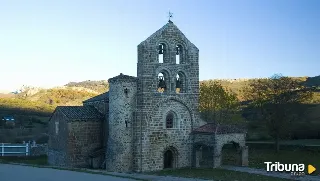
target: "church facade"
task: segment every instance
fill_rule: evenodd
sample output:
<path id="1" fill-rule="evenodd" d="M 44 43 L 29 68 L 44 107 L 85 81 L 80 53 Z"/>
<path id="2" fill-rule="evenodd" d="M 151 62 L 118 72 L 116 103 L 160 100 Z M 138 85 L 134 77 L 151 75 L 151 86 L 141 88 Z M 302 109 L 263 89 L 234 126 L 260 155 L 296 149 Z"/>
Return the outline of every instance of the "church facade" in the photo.
<path id="1" fill-rule="evenodd" d="M 84 101 L 83 106 L 73 107 L 58 107 L 49 122 L 49 152 L 48 157 L 50 165 L 55 165 L 79 167 L 105 167 L 108 171 L 125 172 L 135 171 L 140 172 L 158 170 L 166 168 L 177 168 L 194 166 L 199 167 L 203 154 L 202 148 L 205 146 L 213 148 L 206 154 L 212 156 L 211 167 L 220 166 L 221 158 L 221 149 L 224 144 L 233 141 L 239 144 L 244 158 L 246 157 L 245 135 L 243 131 L 235 129 L 218 129 L 217 125 L 207 124 L 201 120 L 198 110 L 199 100 L 199 49 L 192 43 L 185 36 L 171 20 L 169 22 L 138 45 L 137 77 L 121 74 L 108 80 L 109 84 L 109 91 L 105 93 Z M 245 159 L 242 164 L 246 165 Z"/>

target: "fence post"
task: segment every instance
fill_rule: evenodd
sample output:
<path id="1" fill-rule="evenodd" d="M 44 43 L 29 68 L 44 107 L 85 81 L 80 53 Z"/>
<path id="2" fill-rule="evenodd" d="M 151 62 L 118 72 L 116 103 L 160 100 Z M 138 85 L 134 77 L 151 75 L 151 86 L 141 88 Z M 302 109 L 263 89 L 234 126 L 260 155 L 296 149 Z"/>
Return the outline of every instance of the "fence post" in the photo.
<path id="1" fill-rule="evenodd" d="M 30 155 L 29 154 L 29 143 L 26 143 L 26 156 Z"/>
<path id="2" fill-rule="evenodd" d="M 2 143 L 1 152 L 1 156 L 4 156 L 4 143 Z"/>

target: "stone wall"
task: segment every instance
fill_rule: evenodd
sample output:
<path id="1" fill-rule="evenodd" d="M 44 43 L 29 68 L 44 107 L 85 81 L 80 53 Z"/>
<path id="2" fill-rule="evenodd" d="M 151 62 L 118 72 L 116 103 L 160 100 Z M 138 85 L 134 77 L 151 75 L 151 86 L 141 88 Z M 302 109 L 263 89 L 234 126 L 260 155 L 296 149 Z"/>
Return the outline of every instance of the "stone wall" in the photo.
<path id="1" fill-rule="evenodd" d="M 49 137 L 48 144 L 48 162 L 50 165 L 61 166 L 65 166 L 68 164 L 67 151 L 68 147 L 67 140 L 68 136 L 68 132 L 67 127 L 68 129 L 67 118 L 58 110 L 56 110 L 53 114 L 49 122 L 48 127 L 48 133 Z M 56 122 L 59 123 L 58 130 L 58 134 L 56 134 Z"/>
<path id="2" fill-rule="evenodd" d="M 103 143 L 103 133 L 102 120 L 83 120 L 79 121 L 72 121 L 68 123 L 69 132 L 68 137 L 68 155 L 69 165 L 75 167 L 89 167 L 90 163 L 89 154 L 94 151 L 102 147 Z"/>
<path id="3" fill-rule="evenodd" d="M 101 113 L 106 116 L 105 117 L 104 120 L 102 124 L 103 130 L 103 145 L 105 148 L 107 143 L 108 137 L 109 123 L 108 118 L 109 120 L 109 97 L 107 100 L 105 99 L 97 101 L 94 101 L 86 102 L 82 105 L 87 106 L 93 106 Z"/>
<path id="4" fill-rule="evenodd" d="M 152 115 L 152 118 L 148 122 L 146 126 L 145 135 L 143 149 L 144 155 L 143 164 L 144 170 L 159 170 L 163 169 L 164 165 L 163 158 L 164 152 L 171 147 L 176 151 L 176 155 L 178 160 L 175 166 L 177 168 L 190 166 L 190 162 L 191 148 L 192 145 L 189 133 L 191 129 L 191 119 L 192 115 L 189 111 L 187 107 L 181 103 L 175 100 L 168 100 L 163 103 L 160 107 L 156 109 Z M 169 112 L 173 112 L 175 116 L 174 120 L 176 127 L 172 128 L 166 128 L 166 117 Z"/>
<path id="5" fill-rule="evenodd" d="M 245 145 L 245 140 L 246 134 L 244 133 L 232 133 L 228 134 L 222 134 L 216 135 L 216 139 L 215 143 L 218 151 L 220 152 L 223 146 L 224 145 L 228 143 L 233 142 L 238 143 L 240 147 L 244 147 Z"/>
<path id="6" fill-rule="evenodd" d="M 133 145 L 132 143 L 133 139 L 132 135 L 133 129 L 132 125 L 135 120 L 136 91 L 136 78 L 120 74 L 120 75 L 109 80 L 109 106 L 109 133 L 107 142 L 106 159 L 106 169 L 109 171 L 116 171 L 125 172 L 132 171 L 132 163 L 133 157 L 132 150 Z"/>
<path id="7" fill-rule="evenodd" d="M 137 87 L 138 91 L 137 100 L 137 107 L 139 111 L 137 114 L 137 120 L 134 124 L 134 135 L 135 145 L 133 150 L 134 158 L 134 171 L 150 171 L 163 169 L 163 154 L 168 147 L 176 148 L 178 155 L 178 162 L 177 167 L 191 166 L 192 151 L 192 140 L 189 135 L 193 129 L 200 125 L 198 109 L 199 95 L 199 51 L 172 22 L 170 22 L 149 37 L 149 38 L 138 45 L 138 52 L 137 75 L 138 80 Z M 179 129 L 165 129 L 164 124 L 167 111 L 172 111 L 176 114 L 180 124 Z M 160 72 L 164 75 L 167 87 L 164 93 L 157 92 L 158 86 L 158 75 Z M 176 74 L 183 75 L 183 93 L 176 93 Z M 163 63 L 159 63 L 158 54 L 158 48 L 160 43 L 165 45 Z M 182 58 L 179 64 L 176 64 L 176 45 L 182 46 Z"/>
<path id="8" fill-rule="evenodd" d="M 37 144 L 34 146 L 31 145 L 30 152 L 32 156 L 35 156 L 48 155 L 48 144 Z"/>

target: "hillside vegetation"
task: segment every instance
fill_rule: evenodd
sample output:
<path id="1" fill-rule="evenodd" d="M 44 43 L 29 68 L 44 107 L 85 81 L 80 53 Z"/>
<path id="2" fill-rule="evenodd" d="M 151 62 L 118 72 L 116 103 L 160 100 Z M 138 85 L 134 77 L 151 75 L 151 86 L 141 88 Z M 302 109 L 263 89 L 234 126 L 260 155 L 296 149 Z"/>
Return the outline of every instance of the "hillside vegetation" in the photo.
<path id="1" fill-rule="evenodd" d="M 55 108 L 61 105 L 82 105 L 82 101 L 100 94 L 109 90 L 109 84 L 106 80 L 94 81 L 86 80 L 88 81 L 76 82 L 71 82 L 63 86 L 49 89 L 39 89 L 31 91 L 27 89 L 20 93 L 15 95 L 0 94 L 0 117 L 10 115 L 14 116 L 21 126 L 29 125 L 29 133 L 23 133 L 24 137 L 18 139 L 23 139 L 27 136 L 34 138 L 35 134 L 46 133 L 46 124 Z M 224 88 L 234 93 L 240 101 L 244 101 L 242 93 L 243 88 L 247 86 L 249 82 L 254 79 L 231 79 L 229 80 L 219 79 L 213 81 L 219 81 Z M 318 88 L 314 93 L 312 100 L 308 103 L 310 107 L 308 121 L 315 122 L 320 122 L 320 92 Z M 314 87 L 320 87 L 320 76 L 316 77 L 292 77 L 292 79 L 297 79 L 307 86 Z M 239 120 L 244 118 L 239 114 L 232 115 L 233 119 Z M 14 140 L 0 140 L 0 142 L 6 141 L 9 142 L 13 142 Z M 200 82 L 205 83 L 213 80 L 206 80 Z M 0 134 L 0 138 L 4 138 L 4 136 Z"/>

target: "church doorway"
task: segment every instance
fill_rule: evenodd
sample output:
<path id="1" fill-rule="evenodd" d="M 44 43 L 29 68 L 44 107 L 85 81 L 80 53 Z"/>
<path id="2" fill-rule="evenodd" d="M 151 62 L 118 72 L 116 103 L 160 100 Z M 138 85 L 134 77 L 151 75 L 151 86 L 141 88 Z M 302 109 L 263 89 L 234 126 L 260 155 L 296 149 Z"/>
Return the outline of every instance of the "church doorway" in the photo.
<path id="1" fill-rule="evenodd" d="M 164 154 L 164 169 L 176 168 L 177 159 L 177 155 L 176 154 L 173 150 L 169 149 L 165 151 Z"/>

